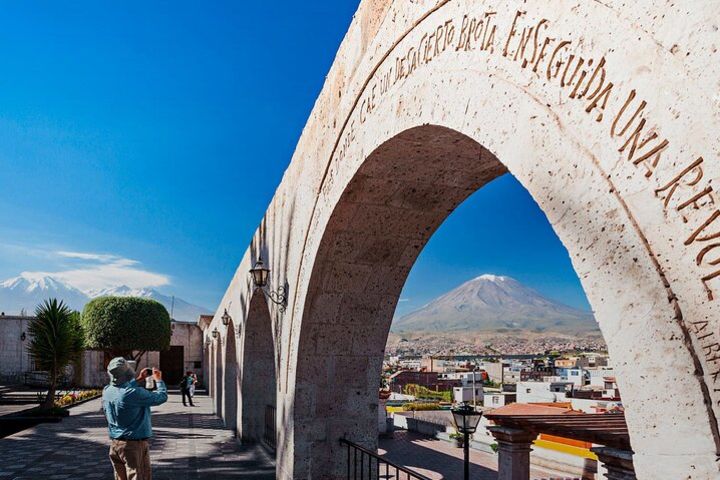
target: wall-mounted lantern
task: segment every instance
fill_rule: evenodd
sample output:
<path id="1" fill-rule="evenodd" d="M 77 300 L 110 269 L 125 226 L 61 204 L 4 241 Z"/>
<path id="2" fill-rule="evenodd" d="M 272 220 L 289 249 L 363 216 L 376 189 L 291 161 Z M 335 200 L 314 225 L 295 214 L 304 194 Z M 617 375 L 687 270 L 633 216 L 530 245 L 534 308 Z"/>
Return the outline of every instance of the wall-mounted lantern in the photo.
<path id="1" fill-rule="evenodd" d="M 216 339 L 217 339 L 219 335 L 219 330 L 218 332 L 217 328 L 213 328 L 215 329 L 211 332 L 213 338 Z"/>
<path id="2" fill-rule="evenodd" d="M 26 333 L 24 332 L 22 332 L 20 338 L 20 340 L 24 342 L 26 339 Z"/>
<path id="3" fill-rule="evenodd" d="M 269 290 L 267 286 L 270 270 L 265 267 L 261 257 L 259 257 L 252 269 L 249 270 L 252 277 L 255 288 L 260 289 L 270 301 L 277 305 L 280 312 L 284 312 L 287 305 L 287 301 L 286 286 L 281 286 L 275 291 Z"/>
<path id="4" fill-rule="evenodd" d="M 232 319 L 230 315 L 228 313 L 227 309 L 224 309 L 224 312 L 221 318 L 222 322 L 224 326 L 229 326 L 230 323 Z"/>

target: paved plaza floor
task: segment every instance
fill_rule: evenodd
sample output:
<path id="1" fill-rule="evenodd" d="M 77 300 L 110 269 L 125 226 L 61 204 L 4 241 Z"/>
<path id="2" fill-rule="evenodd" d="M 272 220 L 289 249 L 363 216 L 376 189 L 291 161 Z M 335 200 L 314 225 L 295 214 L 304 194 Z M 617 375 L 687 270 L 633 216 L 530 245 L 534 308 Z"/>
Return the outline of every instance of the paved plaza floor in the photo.
<path id="1" fill-rule="evenodd" d="M 404 430 L 396 430 L 392 438 L 381 439 L 379 445 L 379 453 L 393 462 L 404 466 L 435 480 L 454 480 L 463 478 L 463 449 L 457 447 L 452 443 Z M 470 454 L 470 477 L 474 480 L 497 480 L 497 456 L 489 453 L 471 449 Z M 532 468 L 530 480 L 572 478 L 572 476 L 537 468 Z"/>
<path id="2" fill-rule="evenodd" d="M 153 409 L 154 436 L 151 448 L 154 480 L 180 480 L 242 478 L 263 480 L 275 478 L 274 461 L 261 446 L 240 446 L 233 437 L 233 433 L 222 425 L 222 421 L 212 414 L 211 398 L 204 396 L 195 396 L 196 408 L 183 407 L 178 393 L 171 393 L 168 403 Z M 71 416 L 56 424 L 43 424 L 0 440 L 0 480 L 109 479 L 113 477 L 108 455 L 107 426 L 99 398 L 71 409 Z M 436 480 L 462 478 L 462 450 L 449 443 L 399 429 L 392 439 L 381 439 L 379 453 L 394 462 L 408 467 Z M 497 476 L 497 456 L 488 453 L 471 450 L 471 477 L 475 480 L 495 480 Z M 556 474 L 534 468 L 531 479 L 559 478 Z"/>
<path id="3" fill-rule="evenodd" d="M 232 432 L 223 427 L 221 420 L 212 414 L 211 400 L 206 396 L 196 396 L 196 408 L 183 407 L 179 393 L 171 393 L 169 402 L 153 409 L 153 424 L 155 436 L 152 441 L 151 452 L 154 480 L 224 479 L 228 478 L 275 479 L 274 463 L 263 448 L 239 446 L 234 440 Z M 55 479 L 113 479 L 112 470 L 108 456 L 109 443 L 106 422 L 101 411 L 101 403 L 99 399 L 71 408 L 71 416 L 56 424 L 43 424 L 0 440 L 0 480 Z"/>

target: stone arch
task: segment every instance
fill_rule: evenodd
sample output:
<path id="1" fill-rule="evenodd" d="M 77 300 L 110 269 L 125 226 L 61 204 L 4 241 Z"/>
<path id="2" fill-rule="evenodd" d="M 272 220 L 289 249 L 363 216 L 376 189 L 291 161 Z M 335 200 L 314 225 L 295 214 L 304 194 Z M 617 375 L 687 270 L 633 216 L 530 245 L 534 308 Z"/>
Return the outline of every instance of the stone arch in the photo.
<path id="1" fill-rule="evenodd" d="M 344 466 L 337 439 L 344 437 L 374 449 L 377 441 L 376 412 L 380 370 L 385 344 L 396 302 L 411 266 L 430 236 L 455 207 L 484 184 L 509 170 L 496 156 L 467 135 L 446 127 L 426 125 L 403 130 L 373 150 L 346 186 L 324 228 L 313 267 L 299 339 L 295 379 L 294 427 L 295 467 L 310 477 L 329 471 L 341 478 Z M 688 351 L 674 353 L 686 356 L 682 379 L 678 379 L 677 372 L 661 372 L 663 363 L 658 357 L 681 332 L 674 304 L 667 302 L 667 285 L 653 264 L 653 259 L 636 233 L 623 227 L 633 220 L 625 217 L 602 176 L 584 171 L 589 188 L 585 202 L 575 202 L 571 191 L 563 191 L 556 185 L 538 189 L 538 178 L 517 176 L 539 203 L 571 255 L 619 371 L 619 381 L 627 406 L 627 417 L 641 472 L 644 467 L 643 454 L 658 454 L 657 434 L 677 435 L 677 428 L 706 441 L 707 454 L 713 455 L 714 442 L 709 424 L 700 436 L 693 425 L 664 418 L 658 412 L 675 412 L 694 407 L 697 415 L 708 415 L 703 403 L 689 407 L 681 395 L 664 399 L 664 407 L 658 407 L 655 387 L 677 388 L 676 381 L 685 381 L 687 388 L 697 388 L 693 359 Z M 698 461 L 696 444 L 679 453 L 675 444 L 665 452 L 675 457 L 665 461 L 678 471 Z M 631 278 L 643 290 L 612 299 L 608 295 L 624 295 L 616 286 Z M 587 257 L 605 255 L 606 264 L 601 267 L 585 265 Z M 638 366 L 656 372 L 651 385 L 635 370 Z M 323 411 L 323 429 L 312 424 Z M 617 315 L 618 299 L 621 303 L 622 318 Z M 615 252 L 624 252 L 628 257 L 620 258 Z M 645 383 L 640 389 L 635 382 Z"/>
<path id="2" fill-rule="evenodd" d="M 251 297 L 244 332 L 242 359 L 241 389 L 243 393 L 241 411 L 241 438 L 244 443 L 257 443 L 263 441 L 265 433 L 265 423 L 266 407 L 270 406 L 274 410 L 276 406 L 277 389 L 275 351 L 272 328 L 272 320 L 265 296 L 260 290 L 256 290 Z"/>
<path id="3" fill-rule="evenodd" d="M 237 432 L 238 420 L 239 375 L 235 328 L 232 321 L 227 327 L 224 344 L 224 363 L 222 383 L 223 383 L 222 406 L 222 416 L 226 427 L 231 428 Z"/>

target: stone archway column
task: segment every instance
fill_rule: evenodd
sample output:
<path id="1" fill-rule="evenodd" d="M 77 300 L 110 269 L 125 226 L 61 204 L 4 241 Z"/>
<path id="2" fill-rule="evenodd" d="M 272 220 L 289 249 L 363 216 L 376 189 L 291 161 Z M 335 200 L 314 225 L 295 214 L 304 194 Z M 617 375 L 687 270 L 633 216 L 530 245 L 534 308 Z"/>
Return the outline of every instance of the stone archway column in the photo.
<path id="1" fill-rule="evenodd" d="M 498 480 L 529 480 L 530 476 L 530 455 L 532 442 L 536 439 L 537 435 L 533 433 L 523 430 L 497 426 L 488 428 L 498 444 Z"/>
<path id="2" fill-rule="evenodd" d="M 637 480 L 634 470 L 634 466 L 632 460 L 633 452 L 609 447 L 594 447 L 590 450 L 594 452 L 607 471 L 605 477 L 609 480 Z"/>

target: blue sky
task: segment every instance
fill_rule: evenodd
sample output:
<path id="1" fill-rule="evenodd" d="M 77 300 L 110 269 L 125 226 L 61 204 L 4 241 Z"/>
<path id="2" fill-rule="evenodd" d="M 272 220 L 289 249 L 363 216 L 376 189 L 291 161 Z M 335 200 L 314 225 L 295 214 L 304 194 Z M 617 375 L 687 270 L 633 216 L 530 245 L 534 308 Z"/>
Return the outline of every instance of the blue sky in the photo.
<path id="1" fill-rule="evenodd" d="M 120 283 L 155 288 L 214 309 L 277 186 L 358 2 L 126 2 L 118 3 L 76 2 L 68 3 L 26 1 L 5 4 L 0 19 L 0 56 L 3 60 L 0 90 L 0 280 L 26 272 L 55 274 L 82 288 Z M 420 306 L 432 297 L 482 272 L 509 274 L 566 303 L 587 308 L 587 304 L 565 252 L 532 200 L 511 177 L 497 180 L 460 207 L 432 239 L 412 273 L 400 304 L 401 311 Z"/>

